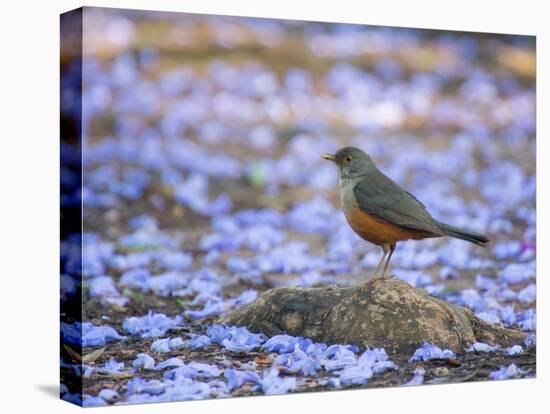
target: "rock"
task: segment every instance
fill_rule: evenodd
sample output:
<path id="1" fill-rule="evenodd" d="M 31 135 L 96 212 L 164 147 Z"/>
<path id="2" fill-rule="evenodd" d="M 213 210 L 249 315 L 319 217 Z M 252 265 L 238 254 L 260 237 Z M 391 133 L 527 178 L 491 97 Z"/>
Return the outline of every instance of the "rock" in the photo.
<path id="1" fill-rule="evenodd" d="M 222 322 L 232 325 L 246 326 L 251 332 L 261 332 L 269 336 L 285 333 L 290 335 L 308 337 L 315 341 L 328 343 L 353 344 L 362 347 L 381 347 L 394 356 L 409 356 L 426 341 L 445 349 L 450 349 L 460 354 L 473 343 L 478 341 L 506 346 L 522 342 L 526 335 L 522 332 L 488 324 L 478 318 L 468 309 L 444 301 L 429 295 L 422 289 L 414 288 L 402 280 L 394 278 L 372 279 L 358 287 L 340 286 L 336 285 L 316 288 L 286 287 L 272 289 L 263 293 L 253 302 L 229 315 Z"/>

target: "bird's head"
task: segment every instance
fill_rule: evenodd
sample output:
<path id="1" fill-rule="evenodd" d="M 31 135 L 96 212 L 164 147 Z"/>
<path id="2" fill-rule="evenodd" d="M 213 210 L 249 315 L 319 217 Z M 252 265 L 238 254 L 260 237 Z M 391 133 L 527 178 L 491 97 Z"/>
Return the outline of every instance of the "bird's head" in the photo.
<path id="1" fill-rule="evenodd" d="M 336 152 L 334 155 L 328 154 L 321 155 L 321 158 L 332 161 L 339 167 L 339 173 L 341 178 L 352 178 L 361 176 L 367 173 L 374 168 L 376 168 L 370 156 L 359 148 L 351 147 L 344 147 Z"/>

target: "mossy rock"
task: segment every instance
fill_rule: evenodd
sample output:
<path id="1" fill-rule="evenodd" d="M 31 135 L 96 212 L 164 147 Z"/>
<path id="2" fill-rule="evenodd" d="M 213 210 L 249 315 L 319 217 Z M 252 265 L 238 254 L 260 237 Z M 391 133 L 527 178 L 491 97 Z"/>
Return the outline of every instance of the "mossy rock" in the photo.
<path id="1" fill-rule="evenodd" d="M 523 332 L 486 323 L 478 318 L 468 309 L 447 302 L 429 295 L 422 289 L 414 288 L 402 280 L 394 278 L 372 279 L 358 287 L 341 286 L 335 285 L 315 288 L 285 287 L 268 290 L 262 294 L 253 302 L 224 318 L 222 322 L 232 325 L 246 326 L 251 332 L 261 332 L 269 336 L 286 333 L 290 335 L 308 337 L 318 342 L 348 344 L 353 344 L 363 347 L 384 347 L 392 356 L 409 355 L 425 341 L 460 354 L 474 342 L 483 342 L 505 346 L 521 343 L 527 335 Z"/>

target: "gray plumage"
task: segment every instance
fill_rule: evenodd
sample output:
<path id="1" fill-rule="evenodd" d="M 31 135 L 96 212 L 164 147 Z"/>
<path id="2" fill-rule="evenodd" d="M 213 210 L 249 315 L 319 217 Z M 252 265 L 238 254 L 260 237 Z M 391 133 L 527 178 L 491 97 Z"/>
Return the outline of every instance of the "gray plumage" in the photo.
<path id="1" fill-rule="evenodd" d="M 355 186 L 353 190 L 360 208 L 371 215 L 383 222 L 395 224 L 403 228 L 431 233 L 442 236 L 443 234 L 437 223 L 432 217 L 426 209 L 424 205 L 408 192 L 404 191 L 393 181 L 382 173 L 377 169 L 373 169 L 364 175 L 361 180 Z"/>

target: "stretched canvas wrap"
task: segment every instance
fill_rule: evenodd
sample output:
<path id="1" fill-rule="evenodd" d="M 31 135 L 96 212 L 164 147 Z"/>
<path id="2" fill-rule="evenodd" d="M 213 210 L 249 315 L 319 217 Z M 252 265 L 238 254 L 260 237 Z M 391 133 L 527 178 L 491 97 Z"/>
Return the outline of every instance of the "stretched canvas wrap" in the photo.
<path id="1" fill-rule="evenodd" d="M 85 7 L 61 15 L 61 347 L 60 352 L 61 398 L 82 406 L 99 406 L 336 390 L 531 378 L 536 376 L 535 38 L 530 36 L 442 31 L 345 24 Z"/>

